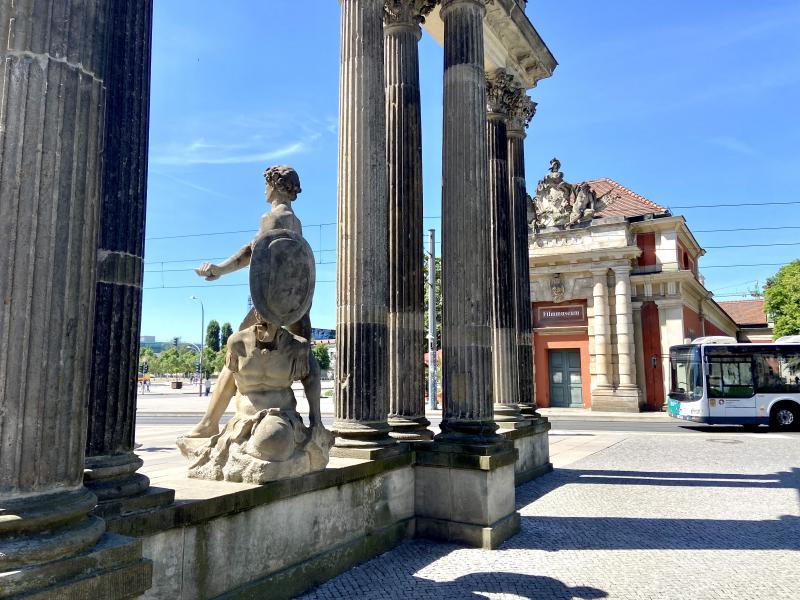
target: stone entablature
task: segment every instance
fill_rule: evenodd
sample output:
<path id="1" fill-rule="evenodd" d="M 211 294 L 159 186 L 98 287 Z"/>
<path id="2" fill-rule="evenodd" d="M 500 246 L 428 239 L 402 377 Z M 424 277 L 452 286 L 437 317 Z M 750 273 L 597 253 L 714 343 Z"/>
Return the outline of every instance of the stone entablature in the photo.
<path id="1" fill-rule="evenodd" d="M 486 14 L 484 20 L 485 67 L 487 72 L 502 68 L 512 74 L 517 82 L 527 89 L 535 87 L 538 81 L 551 77 L 558 63 L 525 13 L 525 7 L 516 0 L 487 0 L 486 5 Z M 444 36 L 444 28 L 440 14 L 441 4 L 437 5 L 425 20 L 424 27 L 439 44 L 443 46 Z"/>

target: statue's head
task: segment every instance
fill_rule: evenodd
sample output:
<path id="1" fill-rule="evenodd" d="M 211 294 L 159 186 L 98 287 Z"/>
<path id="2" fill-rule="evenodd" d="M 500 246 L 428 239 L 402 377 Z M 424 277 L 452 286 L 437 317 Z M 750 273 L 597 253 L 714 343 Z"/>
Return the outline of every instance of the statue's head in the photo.
<path id="1" fill-rule="evenodd" d="M 293 201 L 301 191 L 300 181 L 297 173 L 292 167 L 284 165 L 276 165 L 268 168 L 264 171 L 264 175 L 266 184 L 266 194 L 269 201 L 273 201 L 275 192 Z"/>
<path id="2" fill-rule="evenodd" d="M 554 173 L 560 170 L 561 166 L 561 165 L 560 161 L 556 158 L 552 158 L 550 162 L 550 171 Z"/>

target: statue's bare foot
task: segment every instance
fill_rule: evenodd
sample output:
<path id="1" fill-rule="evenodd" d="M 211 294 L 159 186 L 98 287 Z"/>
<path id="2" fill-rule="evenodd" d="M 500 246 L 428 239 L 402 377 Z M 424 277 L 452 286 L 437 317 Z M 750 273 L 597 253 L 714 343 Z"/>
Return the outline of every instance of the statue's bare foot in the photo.
<path id="1" fill-rule="evenodd" d="M 185 437 L 192 438 L 208 438 L 218 434 L 219 432 L 219 427 L 217 424 L 213 424 L 205 420 L 203 420 L 195 426 Z"/>

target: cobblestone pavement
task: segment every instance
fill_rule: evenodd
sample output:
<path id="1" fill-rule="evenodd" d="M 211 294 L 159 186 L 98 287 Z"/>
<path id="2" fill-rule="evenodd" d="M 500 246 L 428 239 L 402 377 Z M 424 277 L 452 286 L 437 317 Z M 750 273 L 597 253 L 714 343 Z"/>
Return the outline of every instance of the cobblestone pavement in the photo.
<path id="1" fill-rule="evenodd" d="M 360 598 L 365 599 L 467 598 L 514 599 L 628 598 L 635 599 L 800 599 L 800 437 L 785 435 L 725 435 L 699 432 L 695 435 L 642 435 L 629 438 L 517 489 L 517 499 L 522 518 L 522 531 L 495 552 L 415 540 L 405 544 L 330 581 L 303 597 L 309 599 Z"/>

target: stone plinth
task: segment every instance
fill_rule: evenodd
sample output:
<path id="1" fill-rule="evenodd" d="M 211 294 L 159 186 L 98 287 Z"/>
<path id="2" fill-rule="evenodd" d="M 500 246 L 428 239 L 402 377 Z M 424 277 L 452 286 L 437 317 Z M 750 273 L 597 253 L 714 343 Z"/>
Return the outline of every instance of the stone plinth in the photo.
<path id="1" fill-rule="evenodd" d="M 484 68 L 483 21 L 485 10 L 484 0 L 444 0 L 440 12 L 444 25 L 444 110 L 442 227 L 443 357 L 443 402 L 442 439 L 462 439 L 466 442 L 491 439 L 497 427 L 493 419 L 492 362 L 489 230 L 489 217 L 486 205 L 488 194 L 488 159 L 486 137 L 486 86 Z"/>
<path id="2" fill-rule="evenodd" d="M 423 253 L 422 249 L 423 223 L 422 162 L 418 43 L 421 33 L 419 24 L 435 4 L 430 0 L 390 0 L 386 5 L 384 32 L 385 39 L 384 62 L 386 85 L 386 131 L 389 208 L 389 294 L 388 317 L 389 423 L 392 428 L 392 437 L 405 441 L 430 439 L 433 433 L 426 428 L 430 423 L 425 417 L 424 394 L 424 363 L 419 359 L 425 348 L 423 285 Z"/>
<path id="3" fill-rule="evenodd" d="M 340 102 L 338 207 L 336 367 L 337 377 L 334 430 L 337 440 L 331 455 L 355 455 L 369 457 L 396 442 L 388 434 L 388 341 L 387 324 L 388 290 L 388 212 L 386 191 L 384 73 L 384 0 L 341 0 Z"/>
<path id="4" fill-rule="evenodd" d="M 543 417 L 533 418 L 531 425 L 511 429 L 501 428 L 499 432 L 505 439 L 512 442 L 517 453 L 517 458 L 515 462 L 515 485 L 520 485 L 538 477 L 552 470 L 553 466 L 549 458 L 549 432 L 551 425 L 547 419 Z"/>
<path id="5" fill-rule="evenodd" d="M 431 450 L 418 445 L 417 456 L 415 498 L 416 528 L 418 536 L 437 540 L 461 543 L 486 549 L 493 549 L 520 530 L 520 518 L 515 509 L 514 483 L 516 451 L 510 443 L 504 442 L 497 445 L 483 455 L 463 453 L 455 449 L 443 451 Z"/>

